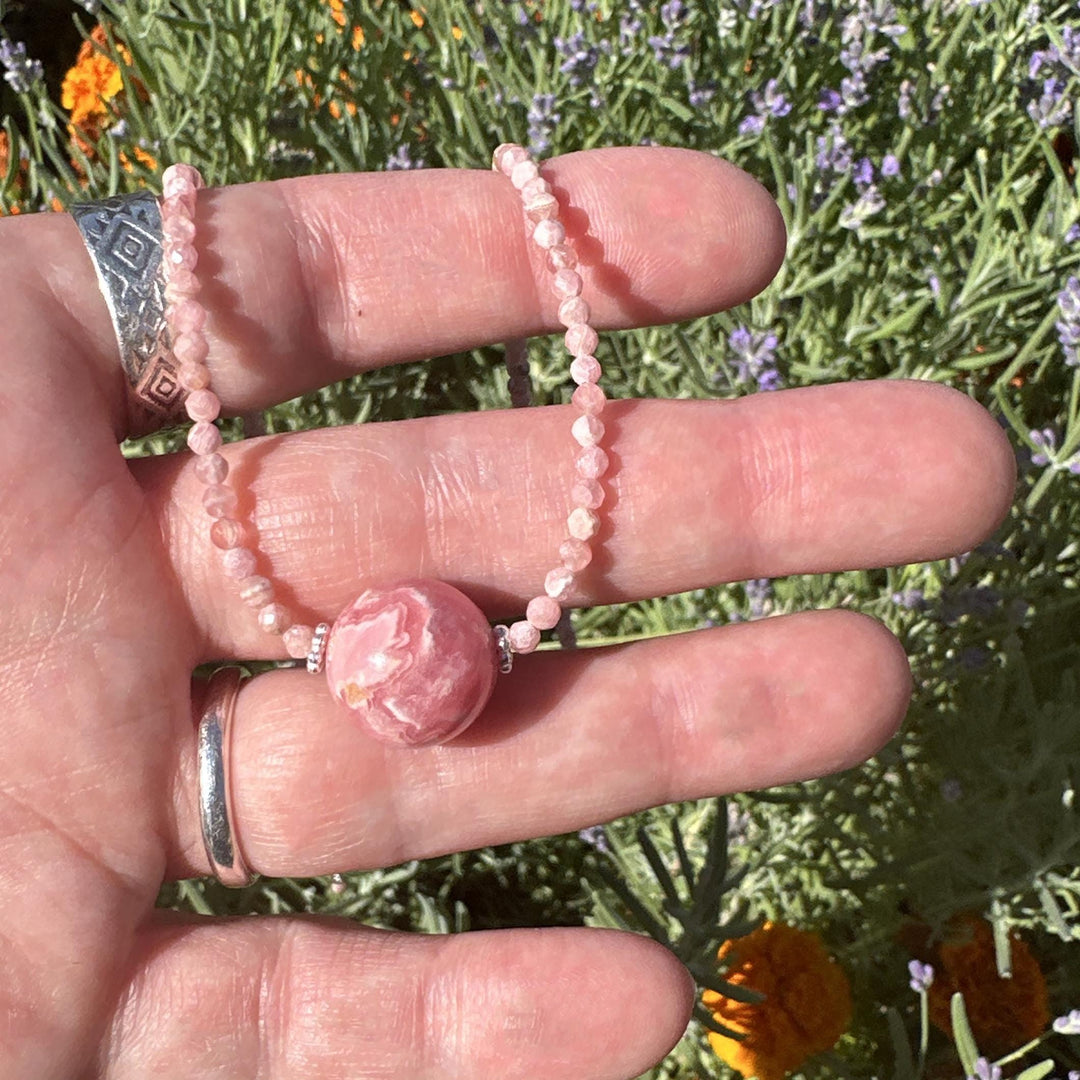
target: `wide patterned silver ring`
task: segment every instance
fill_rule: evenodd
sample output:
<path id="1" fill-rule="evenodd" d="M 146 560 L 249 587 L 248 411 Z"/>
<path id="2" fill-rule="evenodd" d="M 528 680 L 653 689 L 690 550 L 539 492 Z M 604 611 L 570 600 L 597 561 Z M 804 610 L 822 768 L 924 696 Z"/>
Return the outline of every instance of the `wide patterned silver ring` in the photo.
<path id="1" fill-rule="evenodd" d="M 231 740 L 233 719 L 241 678 L 240 669 L 234 666 L 218 669 L 208 681 L 198 733 L 198 761 L 200 818 L 203 841 L 212 872 L 221 883 L 230 887 L 244 887 L 255 879 L 244 858 L 235 829 L 231 788 Z"/>
<path id="2" fill-rule="evenodd" d="M 145 434 L 182 418 L 184 394 L 178 380 L 171 338 L 165 318 L 165 279 L 163 259 L 163 232 L 159 201 L 155 195 L 145 191 L 72 206 L 71 211 L 92 260 L 113 323 L 128 389 L 131 434 Z"/>

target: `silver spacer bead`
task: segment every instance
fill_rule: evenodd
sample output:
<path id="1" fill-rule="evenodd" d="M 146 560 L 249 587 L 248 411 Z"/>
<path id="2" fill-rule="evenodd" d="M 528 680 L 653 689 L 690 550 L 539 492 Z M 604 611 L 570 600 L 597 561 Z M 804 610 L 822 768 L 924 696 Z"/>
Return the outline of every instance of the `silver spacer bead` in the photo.
<path id="1" fill-rule="evenodd" d="M 312 674 L 318 674 L 323 670 L 325 659 L 326 645 L 330 624 L 321 622 L 315 629 L 310 650 L 306 660 L 307 671 Z"/>
<path id="2" fill-rule="evenodd" d="M 496 625 L 493 630 L 499 661 L 499 669 L 502 674 L 509 674 L 512 669 L 514 655 L 509 643 L 509 628 L 505 625 Z"/>

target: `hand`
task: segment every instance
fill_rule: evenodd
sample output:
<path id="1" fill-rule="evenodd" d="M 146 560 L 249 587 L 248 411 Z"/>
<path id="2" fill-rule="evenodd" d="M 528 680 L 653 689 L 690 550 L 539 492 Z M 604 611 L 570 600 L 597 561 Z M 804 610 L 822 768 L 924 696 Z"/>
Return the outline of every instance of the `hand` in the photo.
<path id="1" fill-rule="evenodd" d="M 189 455 L 125 462 L 116 443 L 124 435 L 125 393 L 113 328 L 71 218 L 47 214 L 2 222 L 0 352 L 5 370 L 0 431 L 0 791 L 2 1077 L 238 1077 L 619 1078 L 635 1075 L 668 1051 L 686 1026 L 694 988 L 678 963 L 651 941 L 603 930 L 516 930 L 434 939 L 306 918 L 192 919 L 153 910 L 163 879 L 207 873 L 198 827 L 192 670 L 207 659 L 266 657 L 274 648 L 224 583 L 207 535 Z M 660 803 L 771 785 L 854 766 L 890 738 L 904 714 L 911 682 L 903 649 L 879 623 L 853 612 L 821 610 L 614 648 L 526 656 L 467 735 L 444 747 L 399 750 L 372 741 L 349 724 L 320 681 L 294 669 L 264 674 L 245 684 L 236 707 L 234 785 L 236 828 L 253 869 L 269 875 L 310 876 L 570 830 Z M 999 523 L 1012 497 L 1013 455 L 997 424 L 967 397 L 936 385 L 896 381 L 815 387 L 719 401 L 621 401 L 605 413 L 613 462 L 601 549 L 573 603 L 612 603 L 741 579 L 930 560 L 973 547 Z M 233 413 L 263 407 L 362 369 L 558 329 L 543 266 L 524 238 L 518 195 L 494 173 L 434 171 L 311 178 L 203 192 L 199 240 L 215 388 Z M 537 590 L 561 540 L 569 409 L 431 417 L 252 440 L 227 448 L 276 578 L 297 610 L 329 619 L 371 578 L 425 575 L 453 581 L 495 617 L 515 616 Z M 613 149 L 566 156 L 548 164 L 572 238 L 584 237 L 585 293 L 601 330 L 683 320 L 742 302 L 767 284 L 784 254 L 784 230 L 770 198 L 743 173 L 704 154 L 665 149 Z"/>

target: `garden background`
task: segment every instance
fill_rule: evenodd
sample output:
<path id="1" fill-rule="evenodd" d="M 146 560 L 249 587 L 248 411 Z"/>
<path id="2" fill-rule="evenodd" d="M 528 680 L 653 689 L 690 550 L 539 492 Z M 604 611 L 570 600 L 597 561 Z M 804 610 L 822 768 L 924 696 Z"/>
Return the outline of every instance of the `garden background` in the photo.
<path id="1" fill-rule="evenodd" d="M 1012 512 L 991 543 L 941 563 L 731 584 L 575 616 L 580 645 L 674 632 L 812 607 L 846 606 L 878 617 L 904 642 L 915 676 L 915 696 L 902 732 L 867 765 L 823 780 L 662 808 L 574 835 L 494 848 L 344 877 L 262 881 L 235 893 L 203 880 L 166 886 L 161 903 L 200 912 L 337 912 L 380 926 L 440 933 L 487 927 L 584 924 L 626 926 L 664 940 L 692 967 L 708 1003 L 654 1077 L 808 1077 L 1080 1076 L 1080 908 L 1078 500 L 1080 485 L 1080 207 L 1076 195 L 1080 6 L 1008 0 L 855 0 L 668 0 L 431 0 L 425 5 L 375 0 L 0 0 L 2 109 L 0 213 L 32 212 L 158 183 L 162 162 L 190 160 L 213 185 L 331 171 L 488 166 L 494 144 L 521 140 L 542 156 L 596 146 L 656 142 L 717 153 L 757 176 L 777 199 L 789 228 L 788 261 L 765 293 L 738 310 L 676 327 L 606 335 L 600 349 L 614 396 L 721 398 L 848 379 L 907 378 L 941 381 L 970 395 L 995 414 L 1015 445 L 1021 475 Z M 481 350 L 362 375 L 266 413 L 267 431 L 398 419 L 444 411 L 510 407 L 498 349 Z M 572 389 L 555 339 L 533 342 L 531 364 L 539 403 L 566 401 Z M 179 448 L 182 431 L 127 445 L 131 455 Z"/>

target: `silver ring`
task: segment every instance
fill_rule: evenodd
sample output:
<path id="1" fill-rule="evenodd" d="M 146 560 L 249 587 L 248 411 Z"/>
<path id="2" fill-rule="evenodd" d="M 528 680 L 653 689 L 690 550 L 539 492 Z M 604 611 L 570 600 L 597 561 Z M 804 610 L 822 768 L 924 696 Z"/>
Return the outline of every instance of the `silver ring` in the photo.
<path id="1" fill-rule="evenodd" d="M 152 431 L 181 417 L 184 395 L 177 376 L 177 365 L 165 316 L 165 278 L 163 260 L 163 230 L 158 198 L 145 191 L 72 206 L 71 212 L 93 262 L 99 286 L 107 304 L 119 346 L 121 363 L 128 384 L 132 431 L 140 434 Z"/>
<path id="2" fill-rule="evenodd" d="M 231 737 L 233 717 L 240 684 L 240 668 L 224 667 L 215 672 L 207 684 L 205 702 L 198 732 L 198 761 L 200 818 L 204 846 L 214 876 L 223 884 L 230 887 L 242 887 L 250 884 L 255 878 L 243 857 L 233 826 L 233 810 L 231 794 Z"/>

